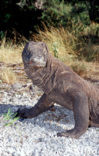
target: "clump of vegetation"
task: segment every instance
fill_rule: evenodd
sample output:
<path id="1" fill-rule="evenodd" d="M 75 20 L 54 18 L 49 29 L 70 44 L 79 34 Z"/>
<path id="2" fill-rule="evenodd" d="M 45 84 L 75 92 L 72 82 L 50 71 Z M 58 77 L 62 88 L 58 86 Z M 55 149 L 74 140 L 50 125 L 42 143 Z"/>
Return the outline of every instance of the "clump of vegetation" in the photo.
<path id="1" fill-rule="evenodd" d="M 55 57 L 58 58 L 59 49 L 58 48 L 57 42 L 54 42 L 53 45 L 53 52 Z"/>
<path id="2" fill-rule="evenodd" d="M 0 47 L 0 63 L 2 63 L 2 65 L 0 69 L 0 82 L 11 84 L 13 84 L 17 82 L 18 81 L 18 77 L 16 73 L 13 71 L 14 70 L 10 68 L 10 64 L 11 65 L 15 64 L 14 65 L 22 63 L 22 58 L 21 56 L 23 48 L 23 44 L 19 45 L 15 45 L 17 44 L 13 45 L 11 42 L 7 42 L 6 44 L 6 40 L 5 37 L 2 41 L 2 43 Z"/>
<path id="3" fill-rule="evenodd" d="M 68 1 L 70 0 L 34 0 L 36 1 L 30 0 L 25 0 L 13 1 L 5 0 L 7 1 L 1 0 L 0 11 L 0 24 L 1 28 L 0 33 L 0 39 L 2 39 L 5 35 L 6 33 L 8 39 L 9 38 L 13 38 L 13 30 L 17 31 L 16 32 L 16 40 L 19 41 L 19 38 L 23 36 L 24 36 L 29 39 L 30 39 L 31 32 L 32 34 L 38 27 L 38 26 L 42 27 L 42 22 L 46 24 L 50 29 L 51 26 L 58 27 L 65 27 L 65 28 L 69 26 L 72 28 L 72 23 L 74 23 L 74 27 L 77 23 L 79 25 L 82 21 L 83 25 L 80 29 L 89 25 L 93 21 L 99 23 L 99 8 L 98 1 L 96 0 L 92 1 L 86 0 L 77 1 L 79 0 L 73 1 L 75 0 Z"/>
<path id="4" fill-rule="evenodd" d="M 45 31 L 39 30 L 38 34 L 37 35 L 33 35 L 33 39 L 36 41 L 42 41 L 46 43 L 47 44 L 50 51 L 54 56 L 58 58 L 64 62 L 68 62 L 68 63 L 72 61 L 76 56 L 74 52 L 75 48 L 75 46 L 77 38 L 71 33 L 63 28 L 58 28 L 60 29 L 52 27 L 49 30 L 46 26 L 45 28 Z"/>
<path id="5" fill-rule="evenodd" d="M 99 38 L 99 24 L 97 23 L 93 23 L 95 22 L 92 23 L 84 29 L 84 33 L 86 36 L 90 36 L 91 34 L 91 36 L 96 37 L 96 41 L 98 36 Z"/>
<path id="6" fill-rule="evenodd" d="M 87 61 L 89 62 L 92 61 L 97 61 L 98 63 L 99 59 L 99 24 L 93 23 L 91 24 L 84 29 L 82 34 L 80 35 L 79 35 L 78 39 L 82 40 L 81 41 L 81 43 L 78 47 L 78 54 L 79 58 L 83 58 Z"/>
<path id="7" fill-rule="evenodd" d="M 17 114 L 13 114 L 11 110 L 12 109 L 8 109 L 8 112 L 3 115 L 4 119 L 4 120 L 8 121 L 5 123 L 5 126 L 10 126 L 14 124 L 15 124 L 16 121 L 19 120 L 19 117 L 15 117 L 16 115 Z"/>
<path id="8" fill-rule="evenodd" d="M 8 68 L 4 68 L 4 66 L 1 70 L 0 74 L 0 78 L 1 82 L 9 84 L 13 84 L 17 82 L 18 81 L 18 77 L 17 76 L 14 72 L 14 71 Z"/>
<path id="9" fill-rule="evenodd" d="M 97 48 L 93 50 L 92 45 L 93 47 L 95 46 L 96 48 L 96 45 L 93 45 L 92 41 L 91 41 L 87 43 L 84 37 L 80 39 L 80 37 L 82 34 L 83 37 L 86 33 L 90 33 L 89 32 L 89 31 L 87 32 L 87 27 L 85 30 L 84 28 L 83 35 L 82 33 L 81 35 L 78 29 L 75 33 L 74 29 L 70 31 L 62 27 L 61 28 L 57 28 L 51 27 L 49 30 L 44 24 L 44 29 L 43 31 L 41 30 L 38 31 L 38 34 L 32 36 L 35 41 L 43 41 L 47 44 L 50 51 L 53 55 L 68 65 L 72 67 L 74 71 L 78 73 L 79 75 L 83 76 L 87 76 L 88 74 L 92 69 L 90 65 L 90 61 L 98 61 L 99 59 L 99 49 Z M 90 26 L 90 31 L 91 33 L 92 26 Z M 89 63 L 87 62 L 88 60 L 89 62 Z M 77 36 L 76 34 L 77 31 Z M 95 32 L 94 33 L 95 35 Z M 94 71 L 94 68 L 93 69 Z"/>
<path id="10" fill-rule="evenodd" d="M 23 45 L 20 46 L 14 45 L 11 43 L 6 43 L 4 38 L 0 47 L 0 62 L 2 62 L 8 64 L 8 63 L 13 64 L 22 63 L 21 53 L 23 48 Z"/>
<path id="11" fill-rule="evenodd" d="M 41 18 L 44 23 L 46 23 L 47 26 L 52 26 L 56 27 L 61 26 L 66 26 L 68 22 L 68 21 L 70 18 L 72 9 L 72 5 L 70 4 L 64 4 L 66 3 L 62 0 L 63 1 L 55 0 L 48 0 L 47 2 L 46 0 L 44 7 L 45 9 L 43 10 Z"/>
<path id="12" fill-rule="evenodd" d="M 96 62 L 94 61 L 99 62 L 99 45 L 96 45 L 89 42 L 86 46 L 85 44 L 85 47 L 82 48 L 82 51 L 80 51 L 80 56 L 84 58 L 85 60 L 89 62 L 93 61 Z"/>

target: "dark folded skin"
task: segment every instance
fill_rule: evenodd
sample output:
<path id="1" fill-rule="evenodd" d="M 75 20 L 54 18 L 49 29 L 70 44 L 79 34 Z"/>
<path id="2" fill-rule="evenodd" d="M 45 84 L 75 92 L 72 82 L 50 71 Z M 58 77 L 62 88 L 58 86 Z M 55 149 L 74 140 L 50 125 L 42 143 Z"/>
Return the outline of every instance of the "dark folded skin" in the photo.
<path id="1" fill-rule="evenodd" d="M 42 42 L 34 42 L 30 41 L 32 42 L 27 43 L 23 51 L 22 55 L 24 66 L 25 71 L 27 75 L 32 81 L 34 85 L 36 85 L 42 89 L 44 93 L 38 102 L 35 106 L 29 109 L 25 108 L 26 109 L 20 109 L 17 111 L 17 115 L 21 118 L 31 118 L 35 117 L 44 112 L 48 110 L 56 103 L 64 107 L 73 111 L 74 115 L 75 125 L 73 129 L 62 132 L 57 134 L 58 136 L 62 136 L 75 138 L 79 138 L 86 131 L 89 126 L 92 126 L 99 127 L 99 90 L 97 87 L 90 83 L 85 80 L 75 73 L 71 68 L 67 66 L 49 53 L 46 44 Z"/>

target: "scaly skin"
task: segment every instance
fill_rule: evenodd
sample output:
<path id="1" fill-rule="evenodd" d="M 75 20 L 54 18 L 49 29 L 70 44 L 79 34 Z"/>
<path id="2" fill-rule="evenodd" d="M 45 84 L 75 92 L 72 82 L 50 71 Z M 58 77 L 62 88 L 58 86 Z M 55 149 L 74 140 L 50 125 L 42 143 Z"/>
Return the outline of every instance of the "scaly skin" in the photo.
<path id="1" fill-rule="evenodd" d="M 22 110 L 18 109 L 17 116 L 19 116 L 22 118 L 32 118 L 46 111 L 51 108 L 52 105 L 53 107 L 53 103 L 58 103 L 58 104 L 67 108 L 71 110 L 73 110 L 74 113 L 75 125 L 73 129 L 60 133 L 56 134 L 59 136 L 63 136 L 67 137 L 78 138 L 87 130 L 88 126 L 94 126 L 99 127 L 99 90 L 97 87 L 83 79 L 78 75 L 70 68 L 49 54 L 48 49 L 45 43 L 41 42 L 31 42 L 27 43 L 23 51 L 22 55 L 24 66 L 24 68 L 29 78 L 32 80 L 33 84 L 34 84 L 41 88 L 44 92 L 43 96 L 40 99 L 36 105 L 30 109 L 26 109 L 26 108 Z"/>

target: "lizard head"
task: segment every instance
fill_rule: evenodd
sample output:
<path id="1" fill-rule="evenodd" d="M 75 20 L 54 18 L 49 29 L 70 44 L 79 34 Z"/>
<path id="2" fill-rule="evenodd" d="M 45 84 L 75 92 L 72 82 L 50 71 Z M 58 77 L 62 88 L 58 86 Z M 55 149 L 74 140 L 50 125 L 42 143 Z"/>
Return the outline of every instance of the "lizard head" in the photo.
<path id="1" fill-rule="evenodd" d="M 22 57 L 24 65 L 28 66 L 27 67 L 35 68 L 39 69 L 37 68 L 45 67 L 47 62 L 48 53 L 48 49 L 45 43 L 43 42 L 35 42 L 31 41 L 27 43 L 22 53 Z"/>

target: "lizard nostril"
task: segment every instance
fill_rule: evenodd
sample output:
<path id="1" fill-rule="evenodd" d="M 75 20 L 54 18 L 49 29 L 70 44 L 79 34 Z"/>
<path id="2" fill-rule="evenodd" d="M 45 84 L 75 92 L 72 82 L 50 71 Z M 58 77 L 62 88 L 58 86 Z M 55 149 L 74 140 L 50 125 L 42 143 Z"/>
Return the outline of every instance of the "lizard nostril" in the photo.
<path id="1" fill-rule="evenodd" d="M 29 64 L 32 64 L 34 62 L 30 61 L 29 60 Z"/>

